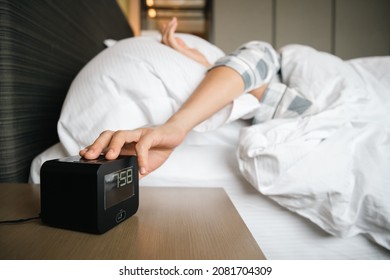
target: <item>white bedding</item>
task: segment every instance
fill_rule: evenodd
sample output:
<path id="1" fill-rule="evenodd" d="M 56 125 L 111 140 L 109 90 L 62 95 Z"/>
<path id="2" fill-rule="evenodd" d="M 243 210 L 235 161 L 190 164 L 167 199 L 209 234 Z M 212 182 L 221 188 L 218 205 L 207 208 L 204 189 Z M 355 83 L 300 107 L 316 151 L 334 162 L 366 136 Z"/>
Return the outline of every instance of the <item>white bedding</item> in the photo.
<path id="1" fill-rule="evenodd" d="M 368 182 L 374 181 L 370 186 L 369 192 L 381 191 L 374 199 L 376 209 L 382 211 L 370 221 L 364 220 L 358 225 L 383 222 L 386 230 L 375 236 L 369 227 L 370 238 L 386 247 L 388 241 L 387 214 L 388 209 L 385 202 L 390 200 L 388 186 L 389 178 L 384 171 L 389 165 L 389 139 L 386 133 L 389 127 L 388 119 L 379 108 L 388 108 L 390 83 L 389 58 L 367 58 L 350 62 L 347 69 L 355 72 L 352 83 L 338 80 L 337 71 L 343 62 L 334 69 L 326 69 L 326 65 L 313 63 L 320 68 L 316 74 L 312 65 L 306 65 L 301 69 L 296 64 L 289 62 L 291 76 L 286 65 L 282 77 L 303 90 L 312 85 L 324 90 L 340 89 L 354 84 L 359 79 L 369 85 L 369 92 L 381 93 L 374 98 L 367 98 L 367 92 L 351 91 L 346 94 L 350 99 L 326 93 L 319 96 L 320 114 L 300 119 L 278 120 L 251 127 L 244 121 L 234 121 L 215 130 L 202 133 L 192 132 L 183 145 L 179 147 L 162 167 L 141 181 L 141 186 L 173 186 L 224 187 L 248 227 L 264 252 L 269 259 L 390 259 L 390 252 L 359 234 L 360 229 L 355 227 L 336 229 L 340 222 L 332 219 L 346 216 L 342 223 L 350 222 L 353 217 L 361 218 L 361 207 L 367 200 L 360 200 L 367 191 L 354 192 L 354 183 L 359 182 L 360 191 Z M 31 171 L 31 182 L 39 183 L 39 167 L 45 160 L 74 154 L 85 143 L 65 143 L 67 138 L 62 137 L 62 142 L 49 149 L 34 160 Z M 340 210 L 339 205 L 320 204 L 318 198 L 324 194 L 329 197 L 351 197 L 351 192 L 355 195 L 354 199 L 341 206 L 349 211 L 329 216 L 329 211 Z M 217 123 L 227 120 L 235 111 L 233 107 L 214 117 Z M 351 115 L 349 109 L 354 113 L 369 112 L 367 126 L 360 125 L 365 118 L 365 114 Z M 303 53 L 297 52 L 298 46 L 287 49 L 298 58 Z M 336 75 L 328 82 L 321 72 Z M 358 207 L 360 211 L 350 214 L 350 206 Z M 348 126 L 351 116 L 357 116 L 352 125 Z M 320 75 L 315 79 L 309 78 L 307 73 Z M 97 136 L 94 130 L 85 142 Z M 334 191 L 341 181 L 343 189 Z M 345 236 L 351 236 L 345 239 L 327 233 Z M 378 83 L 378 78 L 382 80 L 382 88 Z M 135 125 L 128 118 L 129 126 Z M 379 132 L 376 125 L 383 125 Z M 378 132 L 385 136 L 378 139 Z M 355 104 L 364 104 L 363 109 Z M 350 133 L 350 128 L 359 129 Z M 111 120 L 115 120 L 114 110 Z M 210 129 L 216 126 L 211 122 Z M 89 121 L 93 114 L 88 114 Z M 294 72 L 298 78 L 294 80 Z M 345 110 L 345 100 L 348 104 Z M 334 117 L 333 112 L 339 112 Z"/>
<path id="2" fill-rule="evenodd" d="M 240 168 L 247 179 L 261 192 L 270 197 L 281 205 L 309 219 L 331 234 L 345 237 L 363 234 L 390 250 L 390 113 L 390 100 L 389 79 L 390 57 L 370 60 L 371 66 L 380 74 L 378 79 L 363 66 L 369 64 L 369 59 L 346 62 L 334 56 L 303 46 L 292 45 L 281 49 L 283 81 L 313 101 L 317 113 L 293 119 L 276 119 L 260 125 L 255 125 L 243 130 L 239 143 L 239 154 Z"/>

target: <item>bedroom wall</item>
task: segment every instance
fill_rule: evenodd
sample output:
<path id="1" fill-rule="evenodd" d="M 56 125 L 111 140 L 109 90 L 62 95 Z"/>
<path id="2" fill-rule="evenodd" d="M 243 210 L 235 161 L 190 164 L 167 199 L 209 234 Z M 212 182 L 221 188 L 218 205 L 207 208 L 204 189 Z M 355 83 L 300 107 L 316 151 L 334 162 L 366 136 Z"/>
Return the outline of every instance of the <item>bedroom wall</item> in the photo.
<path id="1" fill-rule="evenodd" d="M 213 23 L 214 27 L 213 42 L 227 52 L 231 51 L 243 43 L 250 40 L 262 40 L 270 42 L 278 48 L 286 44 L 295 43 L 307 44 L 321 50 L 333 53 L 345 59 L 364 56 L 385 55 L 390 55 L 390 18 L 387 14 L 390 10 L 390 1 L 386 0 L 240 0 L 214 0 L 213 15 Z"/>
<path id="2" fill-rule="evenodd" d="M 260 40 L 272 42 L 273 38 L 273 13 L 272 15 L 273 5 L 272 0 L 243 0 L 239 1 L 233 0 L 214 0 L 213 7 L 213 36 L 212 41 L 226 52 L 232 51 L 245 42 L 252 40 Z"/>

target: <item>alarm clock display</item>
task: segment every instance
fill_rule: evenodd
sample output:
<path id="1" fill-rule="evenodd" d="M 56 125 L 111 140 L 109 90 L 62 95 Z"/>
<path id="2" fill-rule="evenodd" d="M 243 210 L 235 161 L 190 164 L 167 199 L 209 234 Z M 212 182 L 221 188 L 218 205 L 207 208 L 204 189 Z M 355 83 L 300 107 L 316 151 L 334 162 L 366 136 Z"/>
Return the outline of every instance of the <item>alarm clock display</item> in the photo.
<path id="1" fill-rule="evenodd" d="M 43 223 L 56 227 L 91 233 L 103 233 L 122 222 L 136 213 L 139 203 L 138 164 L 135 156 L 122 156 L 114 160 L 107 160 L 102 156 L 94 160 L 89 160 L 76 156 L 47 161 L 41 166 L 41 216 Z"/>
<path id="2" fill-rule="evenodd" d="M 122 201 L 127 199 L 133 196 L 134 194 L 133 174 L 134 166 L 132 166 L 113 172 L 104 176 L 104 185 L 105 201 L 104 206 L 105 204 L 105 209 L 109 208 L 117 204 Z"/>

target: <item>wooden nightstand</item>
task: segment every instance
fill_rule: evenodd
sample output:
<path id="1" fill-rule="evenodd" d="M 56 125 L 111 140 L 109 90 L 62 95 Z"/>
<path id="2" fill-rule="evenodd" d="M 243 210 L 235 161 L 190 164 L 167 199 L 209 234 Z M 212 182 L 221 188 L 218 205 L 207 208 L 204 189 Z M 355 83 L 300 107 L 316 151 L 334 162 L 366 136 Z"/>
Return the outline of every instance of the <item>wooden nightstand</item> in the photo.
<path id="1" fill-rule="evenodd" d="M 140 187 L 140 208 L 134 216 L 102 235 L 96 235 L 54 228 L 42 224 L 40 219 L 18 224 L 0 224 L 0 259 L 99 259 L 103 260 L 114 259 L 165 259 L 169 260 L 180 259 L 192 260 L 201 259 L 205 260 L 216 259 L 265 259 L 264 255 L 225 192 L 222 188 L 204 188 Z M 26 184 L 0 184 L 0 220 L 6 220 L 37 216 L 40 210 L 39 193 L 39 186 Z"/>

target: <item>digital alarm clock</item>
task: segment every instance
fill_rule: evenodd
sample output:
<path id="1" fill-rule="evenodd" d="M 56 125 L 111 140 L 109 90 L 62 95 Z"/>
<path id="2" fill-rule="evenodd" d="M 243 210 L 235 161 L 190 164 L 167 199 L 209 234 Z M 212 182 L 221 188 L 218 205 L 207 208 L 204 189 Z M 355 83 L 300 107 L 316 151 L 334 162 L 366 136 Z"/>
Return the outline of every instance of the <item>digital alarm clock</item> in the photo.
<path id="1" fill-rule="evenodd" d="M 139 189 L 137 160 L 135 156 L 122 156 L 114 160 L 107 160 L 102 156 L 95 160 L 89 160 L 76 156 L 47 161 L 41 166 L 41 216 L 42 222 L 51 226 L 85 232 L 102 234 L 117 225 L 136 213 L 139 203 Z"/>

